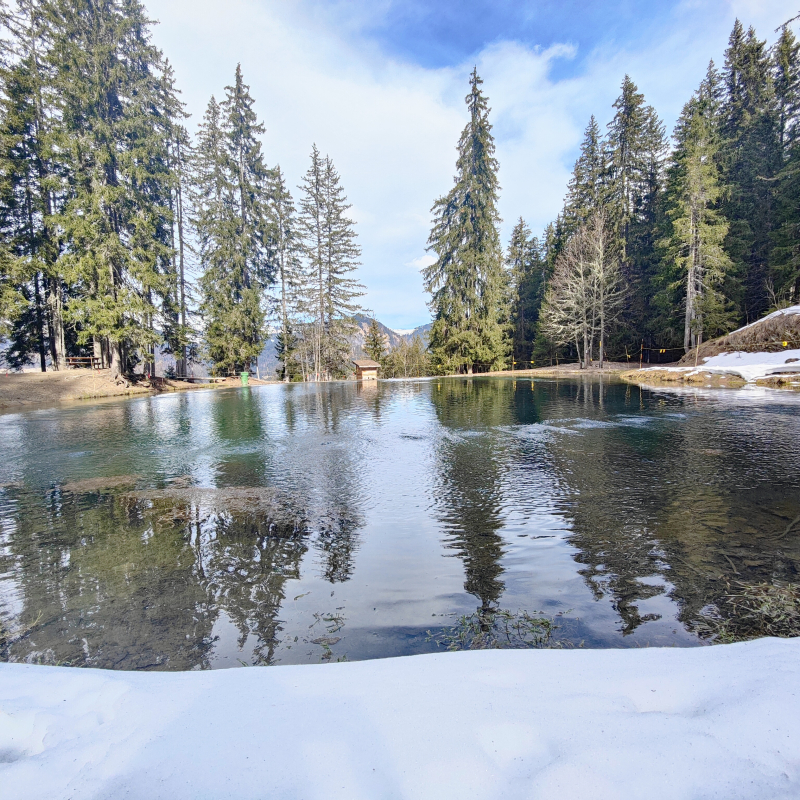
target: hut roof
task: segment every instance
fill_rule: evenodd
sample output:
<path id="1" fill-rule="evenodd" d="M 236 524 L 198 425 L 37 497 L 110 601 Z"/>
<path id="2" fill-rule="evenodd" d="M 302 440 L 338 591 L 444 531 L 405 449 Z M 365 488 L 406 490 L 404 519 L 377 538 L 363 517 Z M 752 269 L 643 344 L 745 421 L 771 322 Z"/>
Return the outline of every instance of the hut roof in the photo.
<path id="1" fill-rule="evenodd" d="M 355 359 L 351 361 L 355 366 L 363 369 L 366 368 L 380 368 L 380 364 L 373 360 L 369 359 L 365 359 L 355 360 Z"/>

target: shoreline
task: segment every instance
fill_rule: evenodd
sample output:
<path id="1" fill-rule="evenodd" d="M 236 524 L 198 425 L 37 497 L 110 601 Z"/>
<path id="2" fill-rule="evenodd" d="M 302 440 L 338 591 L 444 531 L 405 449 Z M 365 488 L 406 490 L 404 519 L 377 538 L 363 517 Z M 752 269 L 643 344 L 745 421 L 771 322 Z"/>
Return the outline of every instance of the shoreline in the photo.
<path id="1" fill-rule="evenodd" d="M 674 386 L 697 388 L 726 389 L 743 389 L 749 387 L 764 388 L 800 392 L 800 377 L 797 373 L 766 376 L 749 381 L 734 371 L 728 371 L 705 369 L 701 365 L 697 367 L 678 367 L 664 368 L 654 367 L 620 372 L 617 376 L 626 383 L 641 386 L 663 388 Z"/>
<path id="2" fill-rule="evenodd" d="M 95 370 L 78 368 L 61 371 L 0 374 L 0 414 L 16 413 L 49 408 L 63 408 L 79 403 L 110 399 L 124 399 L 199 390 L 210 390 L 241 387 L 240 378 L 209 379 L 201 384 L 165 378 L 148 379 L 138 375 L 133 382 L 129 377 L 121 385 L 111 381 L 109 369 Z M 251 386 L 269 385 L 276 382 L 260 380 L 251 377 L 249 382 Z"/>

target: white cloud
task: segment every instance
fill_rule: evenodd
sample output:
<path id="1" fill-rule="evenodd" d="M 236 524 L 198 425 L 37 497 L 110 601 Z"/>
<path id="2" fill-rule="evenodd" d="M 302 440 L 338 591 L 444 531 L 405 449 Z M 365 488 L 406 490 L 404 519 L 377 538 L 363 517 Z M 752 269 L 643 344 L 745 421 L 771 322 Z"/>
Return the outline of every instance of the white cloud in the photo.
<path id="1" fill-rule="evenodd" d="M 412 261 L 406 263 L 406 266 L 411 267 L 419 271 L 436 262 L 436 257 L 429 254 L 427 254 L 411 260 Z"/>
<path id="2" fill-rule="evenodd" d="M 458 136 L 466 120 L 463 100 L 472 63 L 477 62 L 490 102 L 501 170 L 503 238 L 521 214 L 537 232 L 559 211 L 578 141 L 591 112 L 604 124 L 624 73 L 628 72 L 671 125 L 713 56 L 719 63 L 735 14 L 755 23 L 762 37 L 792 14 L 787 5 L 773 0 L 708 3 L 686 1 L 676 8 L 672 25 L 634 51 L 597 50 L 587 58 L 580 76 L 555 82 L 549 75 L 554 60 L 575 57 L 574 47 L 565 44 L 538 51 L 510 41 L 491 44 L 467 64 L 443 69 L 427 69 L 384 56 L 375 45 L 359 37 L 357 25 L 333 27 L 329 17 L 302 3 L 288 4 L 273 0 L 149 0 L 148 11 L 160 21 L 153 38 L 172 61 L 195 127 L 212 92 L 220 99 L 239 61 L 267 130 L 263 143 L 268 163 L 280 163 L 291 186 L 299 184 L 313 143 L 333 158 L 351 201 L 363 251 L 360 279 L 369 288 L 365 303 L 387 324 L 409 327 L 428 320 L 419 268 L 430 262 L 430 255 L 420 256 L 428 237 L 432 202 L 452 186 Z"/>

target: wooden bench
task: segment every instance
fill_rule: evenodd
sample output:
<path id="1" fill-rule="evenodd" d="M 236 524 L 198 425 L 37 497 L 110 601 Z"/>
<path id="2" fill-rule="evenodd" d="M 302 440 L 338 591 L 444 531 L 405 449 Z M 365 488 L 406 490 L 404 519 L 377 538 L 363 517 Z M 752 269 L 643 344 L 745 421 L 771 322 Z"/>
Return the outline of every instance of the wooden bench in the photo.
<path id="1" fill-rule="evenodd" d="M 99 357 L 89 356 L 75 356 L 66 358 L 67 367 L 98 369 L 98 370 L 102 368 L 102 362 Z"/>

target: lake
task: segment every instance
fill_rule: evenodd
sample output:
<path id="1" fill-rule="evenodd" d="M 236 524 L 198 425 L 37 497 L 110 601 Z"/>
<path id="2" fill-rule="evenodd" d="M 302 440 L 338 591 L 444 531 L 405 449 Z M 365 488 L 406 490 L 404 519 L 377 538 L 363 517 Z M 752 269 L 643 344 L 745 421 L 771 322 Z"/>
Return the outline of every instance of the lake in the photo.
<path id="1" fill-rule="evenodd" d="M 709 642 L 708 621 L 723 612 L 732 587 L 768 582 L 797 582 L 800 559 L 800 443 L 800 395 L 765 390 L 668 392 L 625 385 L 610 379 L 538 380 L 475 377 L 368 383 L 295 384 L 181 393 L 0 416 L 0 621 L 7 632 L 0 660 L 109 668 L 178 670 L 378 658 L 473 646 L 635 647 L 700 645 Z"/>

